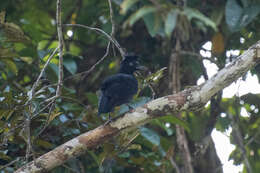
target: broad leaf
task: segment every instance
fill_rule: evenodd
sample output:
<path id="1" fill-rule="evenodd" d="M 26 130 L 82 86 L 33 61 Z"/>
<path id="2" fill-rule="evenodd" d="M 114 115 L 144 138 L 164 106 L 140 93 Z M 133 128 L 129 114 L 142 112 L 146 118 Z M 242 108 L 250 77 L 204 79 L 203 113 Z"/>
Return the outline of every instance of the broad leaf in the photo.
<path id="1" fill-rule="evenodd" d="M 253 4 L 253 3 L 244 8 L 239 5 L 236 0 L 228 0 L 227 4 L 226 5 L 225 15 L 226 17 L 226 22 L 232 32 L 239 31 L 239 30 L 247 25 L 259 14 L 260 10 L 260 4 Z"/>
<path id="2" fill-rule="evenodd" d="M 64 65 L 67 70 L 72 74 L 75 74 L 77 70 L 77 65 L 75 61 L 75 59 L 70 56 L 64 56 Z"/>
<path id="3" fill-rule="evenodd" d="M 217 30 L 217 28 L 215 23 L 209 18 L 196 9 L 194 9 L 186 7 L 185 9 L 184 7 L 184 12 L 189 20 L 192 20 L 194 18 L 199 20 L 205 24 L 205 25 L 209 26 L 215 30 L 216 32 Z"/>
<path id="4" fill-rule="evenodd" d="M 171 9 L 173 10 L 169 10 L 171 11 L 169 12 L 165 21 L 165 32 L 168 37 L 170 37 L 175 27 L 177 22 L 177 18 L 179 11 L 175 9 Z"/>
<path id="5" fill-rule="evenodd" d="M 11 60 L 5 59 L 1 60 L 6 64 L 7 68 L 9 68 L 13 73 L 17 75 L 18 71 L 16 64 Z"/>
<path id="6" fill-rule="evenodd" d="M 160 144 L 160 138 L 158 134 L 154 131 L 145 127 L 141 127 L 140 130 L 141 135 L 153 144 L 157 146 L 161 145 Z"/>
<path id="7" fill-rule="evenodd" d="M 186 131 L 190 132 L 190 129 L 187 123 L 187 122 L 184 121 L 179 118 L 175 117 L 177 116 L 170 115 L 166 115 L 168 116 L 164 116 L 157 119 L 162 120 L 166 122 L 168 122 L 173 124 L 177 124 L 183 127 Z"/>
<path id="8" fill-rule="evenodd" d="M 139 1 L 140 0 L 124 0 L 122 4 L 120 5 L 121 9 L 120 12 L 121 14 L 125 14 L 135 3 Z"/>
<path id="9" fill-rule="evenodd" d="M 144 21 L 150 35 L 153 37 L 158 34 L 161 34 L 163 31 L 163 23 L 162 19 L 158 14 L 154 13 L 150 13 L 146 15 L 143 18 Z"/>
<path id="10" fill-rule="evenodd" d="M 129 18 L 126 22 L 126 24 L 129 24 L 131 26 L 137 21 L 141 18 L 148 14 L 156 11 L 156 8 L 152 6 L 145 6 L 141 8 L 129 17 Z"/>

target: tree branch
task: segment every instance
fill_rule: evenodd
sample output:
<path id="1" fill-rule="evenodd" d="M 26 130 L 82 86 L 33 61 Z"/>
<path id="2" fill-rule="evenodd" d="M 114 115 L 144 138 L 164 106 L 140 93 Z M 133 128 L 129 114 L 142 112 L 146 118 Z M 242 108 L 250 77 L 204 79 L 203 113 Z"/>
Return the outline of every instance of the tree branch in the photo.
<path id="1" fill-rule="evenodd" d="M 260 40 L 256 44 L 251 47 L 230 64 L 221 70 L 214 76 L 203 84 L 189 88 L 176 94 L 162 97 L 152 101 L 132 111 L 111 120 L 111 122 L 100 126 L 77 137 L 65 143 L 31 162 L 17 170 L 15 173 L 34 173 L 45 172 L 54 168 L 62 164 L 71 158 L 76 157 L 84 153 L 84 151 L 92 149 L 103 143 L 105 141 L 115 136 L 123 130 L 130 130 L 146 123 L 153 119 L 170 113 L 177 114 L 182 111 L 195 111 L 202 108 L 213 95 L 236 80 L 259 62 L 260 58 L 260 54 L 258 54 L 260 47 Z"/>
<path id="2" fill-rule="evenodd" d="M 61 0 L 57 0 L 57 10 L 56 15 L 57 29 L 59 45 L 59 76 L 57 88 L 56 93 L 56 97 L 59 97 L 61 94 L 61 90 L 63 83 L 63 48 L 64 44 L 62 28 L 61 17 Z"/>
<path id="3" fill-rule="evenodd" d="M 79 24 L 64 24 L 64 26 L 79 27 L 95 31 L 102 34 L 110 41 L 116 46 L 122 57 L 125 55 L 125 52 L 118 42 L 108 34 L 104 31 L 102 29 L 91 27 L 85 25 Z"/>

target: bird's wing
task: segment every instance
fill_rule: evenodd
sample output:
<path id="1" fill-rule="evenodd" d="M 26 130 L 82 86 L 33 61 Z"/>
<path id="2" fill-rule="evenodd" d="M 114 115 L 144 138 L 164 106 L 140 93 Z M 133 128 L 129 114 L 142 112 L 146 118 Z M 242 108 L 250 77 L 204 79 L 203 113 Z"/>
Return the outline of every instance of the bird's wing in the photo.
<path id="1" fill-rule="evenodd" d="M 116 74 L 109 77 L 102 83 L 101 87 L 101 91 L 105 94 L 103 95 L 116 97 L 116 96 L 120 97 L 120 95 L 134 95 L 137 91 L 137 81 L 132 75 L 122 74 Z"/>
<path id="2" fill-rule="evenodd" d="M 101 85 L 101 90 L 111 87 L 113 85 L 121 84 L 124 83 L 128 83 L 126 82 L 136 80 L 132 75 L 122 74 L 114 74 L 116 75 L 109 76 L 109 77 L 105 79 Z"/>

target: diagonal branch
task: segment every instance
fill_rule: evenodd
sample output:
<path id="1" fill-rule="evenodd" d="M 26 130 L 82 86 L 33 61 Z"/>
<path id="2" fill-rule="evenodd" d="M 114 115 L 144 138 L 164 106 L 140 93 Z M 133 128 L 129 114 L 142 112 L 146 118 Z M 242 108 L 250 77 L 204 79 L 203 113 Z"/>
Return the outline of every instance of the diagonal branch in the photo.
<path id="1" fill-rule="evenodd" d="M 31 100 L 32 99 L 35 93 L 35 91 L 39 84 L 40 80 L 44 73 L 47 67 L 52 59 L 56 53 L 58 49 L 59 48 L 56 48 L 49 57 L 44 65 L 44 66 L 41 71 L 35 83 L 34 83 L 32 88 L 30 92 L 31 92 L 31 98 L 32 96 Z"/>
<path id="2" fill-rule="evenodd" d="M 195 111 L 202 108 L 212 96 L 236 80 L 259 62 L 260 58 L 259 50 L 260 48 L 260 41 L 259 41 L 246 51 L 230 64 L 221 70 L 214 76 L 203 84 L 187 89 L 175 94 L 162 97 L 152 101 L 138 108 L 119 117 L 114 118 L 111 122 L 100 126 L 77 137 L 65 143 L 15 171 L 15 173 L 36 173 L 48 171 L 62 164 L 71 158 L 76 157 L 84 153 L 84 151 L 93 149 L 107 140 L 115 136 L 123 130 L 130 130 L 146 123 L 155 118 L 172 113 L 177 114 L 182 111 Z"/>

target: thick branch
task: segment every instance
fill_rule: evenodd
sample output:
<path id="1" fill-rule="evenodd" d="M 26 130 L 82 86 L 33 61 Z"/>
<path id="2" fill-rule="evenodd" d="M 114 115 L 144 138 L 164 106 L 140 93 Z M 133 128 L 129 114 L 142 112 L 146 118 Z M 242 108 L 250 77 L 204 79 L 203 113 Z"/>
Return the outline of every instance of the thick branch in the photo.
<path id="1" fill-rule="evenodd" d="M 176 114 L 182 111 L 188 111 L 197 110 L 203 107 L 206 102 L 216 93 L 236 80 L 256 64 L 258 59 L 260 58 L 259 54 L 257 55 L 256 47 L 260 47 L 260 41 L 240 56 L 231 64 L 220 71 L 213 77 L 200 86 L 195 86 L 173 95 L 165 96 L 152 101 L 140 107 L 135 110 L 124 115 L 116 118 L 106 125 L 102 125 L 71 140 L 49 152 L 29 163 L 16 171 L 15 173 L 28 173 L 45 172 L 54 168 L 55 167 L 60 165 L 71 158 L 76 157 L 84 153 L 84 151 L 95 148 L 106 140 L 115 136 L 122 130 L 129 130 L 146 123 L 150 120 L 154 118 L 172 113 Z"/>

